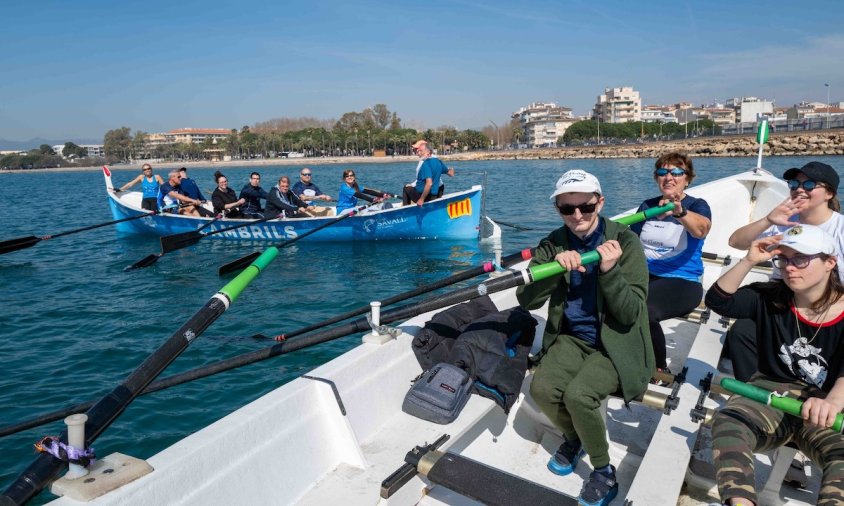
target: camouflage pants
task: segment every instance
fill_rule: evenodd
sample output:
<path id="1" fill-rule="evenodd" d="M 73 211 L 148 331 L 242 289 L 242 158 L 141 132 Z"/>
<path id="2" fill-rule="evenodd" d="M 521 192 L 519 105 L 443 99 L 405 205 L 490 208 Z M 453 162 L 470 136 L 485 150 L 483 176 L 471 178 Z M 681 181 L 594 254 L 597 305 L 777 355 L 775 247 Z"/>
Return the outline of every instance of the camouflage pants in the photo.
<path id="1" fill-rule="evenodd" d="M 792 442 L 822 470 L 823 478 L 817 505 L 844 505 L 844 436 L 827 429 L 804 425 L 803 420 L 735 394 L 720 411 L 715 414 L 712 427 L 713 449 L 717 480 L 720 497 L 725 501 L 730 498 L 742 498 L 758 504 L 756 496 L 753 453 L 771 450 Z M 797 397 L 803 400 L 811 396 L 820 397 L 826 395 L 818 389 L 799 382 L 783 383 L 768 379 L 757 373 L 748 383 L 770 390 L 781 392 L 787 391 L 790 397 Z"/>

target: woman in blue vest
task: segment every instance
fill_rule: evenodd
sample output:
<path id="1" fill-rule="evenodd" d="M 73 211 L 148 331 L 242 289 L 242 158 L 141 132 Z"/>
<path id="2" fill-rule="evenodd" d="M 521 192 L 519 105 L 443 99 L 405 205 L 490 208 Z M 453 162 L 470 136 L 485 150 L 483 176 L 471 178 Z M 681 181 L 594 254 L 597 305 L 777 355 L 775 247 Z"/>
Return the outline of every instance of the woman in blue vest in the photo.
<path id="1" fill-rule="evenodd" d="M 158 175 L 153 174 L 151 165 L 145 163 L 142 167 L 142 173 L 130 182 L 120 187 L 118 191 L 125 191 L 141 181 L 143 194 L 142 196 L 141 207 L 147 210 L 154 211 L 158 211 L 157 199 L 159 188 L 164 182 L 162 178 Z"/>

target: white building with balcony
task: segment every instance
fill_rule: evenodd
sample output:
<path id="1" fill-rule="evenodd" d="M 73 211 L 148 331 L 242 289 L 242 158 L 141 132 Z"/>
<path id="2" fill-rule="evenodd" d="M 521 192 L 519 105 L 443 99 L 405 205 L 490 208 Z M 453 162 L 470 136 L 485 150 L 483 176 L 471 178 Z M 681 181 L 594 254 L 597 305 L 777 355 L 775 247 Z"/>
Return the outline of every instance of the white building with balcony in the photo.
<path id="1" fill-rule="evenodd" d="M 677 118 L 674 113 L 673 109 L 667 106 L 651 105 L 649 106 L 643 106 L 641 113 L 641 121 L 648 123 L 677 123 Z"/>
<path id="2" fill-rule="evenodd" d="M 544 147 L 555 146 L 558 139 L 562 137 L 568 127 L 576 121 L 570 108 L 559 106 L 555 103 L 534 102 L 526 107 L 522 107 L 510 116 L 518 120 L 524 136 L 522 141 L 530 147 Z"/>
<path id="3" fill-rule="evenodd" d="M 635 91 L 632 87 L 617 87 L 615 88 L 605 88 L 604 94 L 598 96 L 597 101 L 592 113 L 592 118 L 607 123 L 623 123 L 633 121 L 640 121 L 642 108 L 639 92 Z"/>

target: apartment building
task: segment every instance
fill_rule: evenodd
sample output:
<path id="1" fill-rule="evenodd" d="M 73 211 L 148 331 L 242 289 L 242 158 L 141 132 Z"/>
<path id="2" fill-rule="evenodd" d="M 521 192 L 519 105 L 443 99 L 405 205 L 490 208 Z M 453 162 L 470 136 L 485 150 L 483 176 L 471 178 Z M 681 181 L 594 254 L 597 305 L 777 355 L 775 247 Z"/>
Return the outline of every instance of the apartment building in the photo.
<path id="1" fill-rule="evenodd" d="M 643 106 L 641 113 L 641 121 L 648 123 L 676 123 L 677 121 L 674 111 L 670 106 L 650 105 L 648 106 Z"/>
<path id="2" fill-rule="evenodd" d="M 100 144 L 83 144 L 79 147 L 86 149 L 88 157 L 105 157 L 104 149 L 104 145 Z M 58 145 L 53 145 L 52 148 L 55 153 L 64 157 L 63 152 L 64 144 L 60 144 Z"/>
<path id="3" fill-rule="evenodd" d="M 595 107 L 592 112 L 592 118 L 607 123 L 623 123 L 633 121 L 640 121 L 642 108 L 639 92 L 635 91 L 632 87 L 617 87 L 615 88 L 606 88 L 603 94 L 598 96 Z"/>
<path id="4" fill-rule="evenodd" d="M 557 139 L 563 135 L 568 127 L 576 121 L 570 108 L 560 106 L 552 102 L 534 102 L 526 107 L 522 107 L 510 116 L 518 120 L 524 136 L 522 141 L 530 147 L 543 147 L 556 145 Z"/>
<path id="5" fill-rule="evenodd" d="M 726 101 L 726 107 L 736 110 L 736 122 L 741 123 L 756 123 L 761 116 L 770 117 L 774 114 L 774 108 L 773 101 L 770 101 L 751 96 L 747 97 L 731 98 Z"/>
<path id="6" fill-rule="evenodd" d="M 174 143 L 196 144 L 200 144 L 209 139 L 220 141 L 224 140 L 232 131 L 228 129 L 212 129 L 190 128 L 184 128 L 172 130 L 166 135 L 172 136 Z"/>

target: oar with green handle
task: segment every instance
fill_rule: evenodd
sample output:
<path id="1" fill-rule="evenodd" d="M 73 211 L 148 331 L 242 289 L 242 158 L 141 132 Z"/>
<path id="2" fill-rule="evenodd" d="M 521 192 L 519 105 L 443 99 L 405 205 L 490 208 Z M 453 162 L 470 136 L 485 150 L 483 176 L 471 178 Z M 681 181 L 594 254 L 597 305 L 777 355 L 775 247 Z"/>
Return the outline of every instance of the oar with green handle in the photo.
<path id="1" fill-rule="evenodd" d="M 720 379 L 720 384 L 724 389 L 760 403 L 767 405 L 791 415 L 802 418 L 802 411 L 803 401 L 792 398 L 782 396 L 774 392 L 727 377 Z M 836 415 L 835 421 L 830 428 L 836 432 L 841 433 L 844 426 L 844 413 L 840 413 Z"/>

